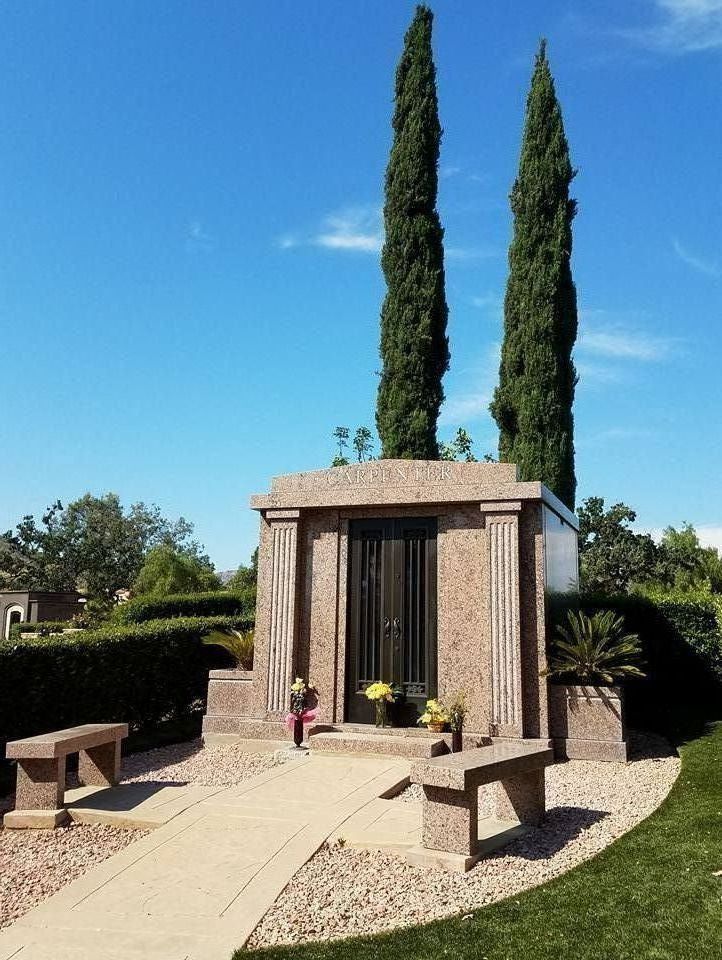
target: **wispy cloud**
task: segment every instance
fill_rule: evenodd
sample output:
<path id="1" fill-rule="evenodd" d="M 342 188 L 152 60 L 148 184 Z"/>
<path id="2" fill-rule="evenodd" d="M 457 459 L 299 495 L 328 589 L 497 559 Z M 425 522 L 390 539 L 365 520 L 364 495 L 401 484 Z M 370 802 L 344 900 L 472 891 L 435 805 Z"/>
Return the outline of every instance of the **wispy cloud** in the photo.
<path id="1" fill-rule="evenodd" d="M 681 261 L 695 270 L 708 276 L 719 277 L 721 273 L 719 266 L 711 261 L 702 258 L 690 252 L 687 248 L 682 245 L 678 239 L 674 238 L 672 242 L 674 251 Z"/>
<path id="2" fill-rule="evenodd" d="M 650 362 L 660 361 L 666 358 L 679 340 L 649 334 L 637 325 L 633 326 L 618 319 L 603 310 L 588 310 L 580 313 L 581 331 L 578 341 L 577 350 L 582 354 L 619 360 L 623 359 Z"/>
<path id="3" fill-rule="evenodd" d="M 722 553 L 722 526 L 716 525 L 695 525 L 696 532 L 702 546 L 707 547 L 714 547 Z"/>
<path id="4" fill-rule="evenodd" d="M 490 292 L 483 295 L 472 296 L 470 299 L 471 305 L 483 311 L 490 317 L 499 322 L 503 321 L 503 298 L 497 293 Z"/>
<path id="5" fill-rule="evenodd" d="M 455 261 L 464 261 L 486 259 L 492 259 L 502 254 L 498 248 L 490 246 L 468 246 L 470 247 L 451 245 L 445 246 L 445 259 Z"/>
<path id="6" fill-rule="evenodd" d="M 194 220 L 187 225 L 185 233 L 185 245 L 187 250 L 192 251 L 201 250 L 209 252 L 215 247 L 215 240 L 213 236 L 204 229 L 200 221 Z"/>
<path id="7" fill-rule="evenodd" d="M 648 26 L 622 31 L 625 37 L 651 49 L 672 54 L 683 54 L 715 49 L 722 47 L 722 0 L 653 0 L 656 14 L 655 21 Z"/>
<path id="8" fill-rule="evenodd" d="M 460 427 L 490 417 L 489 405 L 498 376 L 501 343 L 496 341 L 490 344 L 486 352 L 468 372 L 464 378 L 468 384 L 466 389 L 451 390 L 447 397 L 440 412 L 439 422 L 440 426 Z"/>
<path id="9" fill-rule="evenodd" d="M 379 207 L 355 207 L 327 216 L 324 221 L 320 232 L 311 239 L 315 245 L 335 250 L 356 251 L 371 253 L 379 252 L 383 244 L 383 230 L 381 212 Z"/>
<path id="10" fill-rule="evenodd" d="M 452 165 L 447 165 L 441 167 L 439 171 L 439 175 L 441 179 L 448 179 L 458 175 L 462 172 L 462 168 L 460 166 Z"/>
<path id="11" fill-rule="evenodd" d="M 382 212 L 380 207 L 367 205 L 348 207 L 325 216 L 315 231 L 305 233 L 295 232 L 286 232 L 275 239 L 274 243 L 280 250 L 288 250 L 304 246 L 314 246 L 339 251 L 369 253 L 379 253 L 383 244 L 383 231 Z"/>

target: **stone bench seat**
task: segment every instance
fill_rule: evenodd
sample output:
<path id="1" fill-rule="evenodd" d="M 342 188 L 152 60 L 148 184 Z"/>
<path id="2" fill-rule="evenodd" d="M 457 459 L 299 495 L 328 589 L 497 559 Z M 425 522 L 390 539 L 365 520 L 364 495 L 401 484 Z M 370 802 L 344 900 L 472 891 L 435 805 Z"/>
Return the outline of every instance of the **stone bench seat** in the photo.
<path id="1" fill-rule="evenodd" d="M 79 778 L 86 785 L 112 786 L 118 783 L 120 768 L 121 742 L 128 734 L 128 725 L 124 723 L 87 724 L 9 742 L 6 746 L 6 758 L 17 760 L 17 781 L 15 810 L 4 815 L 5 828 L 52 828 L 66 821 L 69 815 L 63 806 L 66 780 L 66 762 L 69 754 L 79 753 Z"/>
<path id="2" fill-rule="evenodd" d="M 518 821 L 523 824 L 538 824 L 545 814 L 545 767 L 554 762 L 553 750 L 545 740 L 512 742 L 497 742 L 492 745 L 415 762 L 410 773 L 411 782 L 422 785 L 424 793 L 422 813 L 422 846 L 409 851 L 408 859 L 417 864 L 433 864 L 461 872 L 470 869 L 480 857 L 478 838 L 478 791 L 481 786 L 495 784 L 494 796 L 496 817 L 502 821 Z"/>

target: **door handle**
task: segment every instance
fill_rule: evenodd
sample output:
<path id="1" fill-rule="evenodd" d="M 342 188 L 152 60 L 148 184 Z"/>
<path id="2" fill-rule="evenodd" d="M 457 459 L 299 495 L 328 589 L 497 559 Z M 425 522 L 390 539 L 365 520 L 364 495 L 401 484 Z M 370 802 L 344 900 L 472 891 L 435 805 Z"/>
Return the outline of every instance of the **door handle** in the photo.
<path id="1" fill-rule="evenodd" d="M 398 617 L 395 617 L 393 623 L 393 638 L 395 643 L 398 644 L 401 636 L 401 632 L 400 621 Z"/>
<path id="2" fill-rule="evenodd" d="M 388 641 L 390 634 L 390 620 L 387 616 L 384 620 L 384 638 Z"/>

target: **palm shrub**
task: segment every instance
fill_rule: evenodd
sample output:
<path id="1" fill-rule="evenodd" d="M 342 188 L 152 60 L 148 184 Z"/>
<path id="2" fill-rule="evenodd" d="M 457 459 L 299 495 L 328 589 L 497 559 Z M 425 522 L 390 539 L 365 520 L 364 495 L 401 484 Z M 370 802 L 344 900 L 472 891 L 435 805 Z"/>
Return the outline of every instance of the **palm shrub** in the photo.
<path id="1" fill-rule="evenodd" d="M 641 658 L 641 643 L 638 634 L 625 632 L 624 619 L 612 610 L 597 611 L 590 616 L 582 611 L 568 610 L 566 624 L 558 624 L 551 646 L 550 665 L 546 673 L 552 676 L 572 677 L 580 683 L 600 683 L 612 684 L 614 680 L 630 676 L 643 677 L 644 673 L 637 665 Z"/>
<path id="2" fill-rule="evenodd" d="M 251 670 L 253 666 L 254 638 L 254 633 L 253 629 L 239 630 L 231 628 L 214 629 L 202 639 L 203 644 L 219 646 L 225 649 L 235 660 L 239 669 Z"/>

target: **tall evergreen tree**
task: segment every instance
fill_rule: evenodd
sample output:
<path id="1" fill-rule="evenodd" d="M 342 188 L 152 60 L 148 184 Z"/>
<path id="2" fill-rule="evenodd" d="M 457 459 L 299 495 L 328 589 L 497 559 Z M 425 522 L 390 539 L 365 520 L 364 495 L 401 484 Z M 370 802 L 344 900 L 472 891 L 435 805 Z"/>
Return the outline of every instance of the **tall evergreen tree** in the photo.
<path id="1" fill-rule="evenodd" d="M 386 234 L 381 263 L 388 288 L 381 312 L 381 356 L 383 364 L 377 402 L 376 422 L 382 445 L 382 457 L 434 459 L 438 457 L 436 426 L 443 395 L 442 378 L 449 364 L 443 254 L 443 231 L 436 208 L 439 151 L 441 135 L 431 41 L 433 15 L 427 6 L 419 5 L 406 35 L 404 49 L 396 71 L 395 108 L 393 119 L 394 140 L 386 173 L 384 217 Z"/>
<path id="2" fill-rule="evenodd" d="M 546 43 L 541 41 L 528 97 L 519 171 L 510 199 L 515 224 L 509 255 L 509 272 L 504 309 L 504 332 L 499 381 L 490 409 L 500 429 L 499 454 L 502 461 L 518 463 L 522 480 L 542 480 L 570 509 L 574 509 L 576 482 L 574 467 L 573 414 L 572 410 L 576 381 L 572 352 L 577 334 L 576 290 L 571 276 L 572 224 L 577 202 L 569 197 L 569 186 L 576 172 L 571 165 L 562 116 L 546 54 Z"/>

